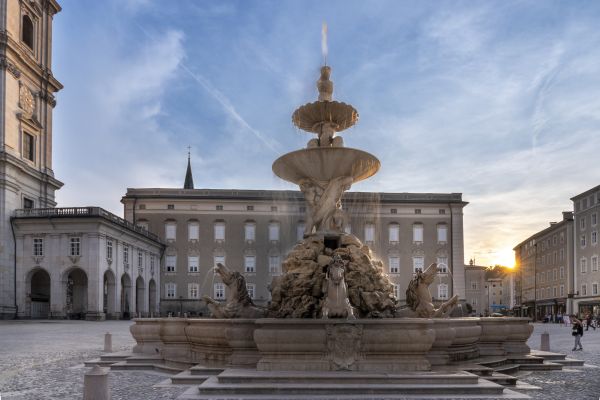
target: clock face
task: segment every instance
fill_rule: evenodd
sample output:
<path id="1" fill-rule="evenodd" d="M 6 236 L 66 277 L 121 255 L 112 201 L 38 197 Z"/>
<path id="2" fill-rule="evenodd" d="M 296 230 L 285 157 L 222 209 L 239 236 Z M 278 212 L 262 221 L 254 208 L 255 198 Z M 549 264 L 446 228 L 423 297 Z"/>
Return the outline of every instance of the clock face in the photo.
<path id="1" fill-rule="evenodd" d="M 29 116 L 33 114 L 35 106 L 35 100 L 31 91 L 24 85 L 20 89 L 20 103 L 21 107 L 25 113 Z"/>

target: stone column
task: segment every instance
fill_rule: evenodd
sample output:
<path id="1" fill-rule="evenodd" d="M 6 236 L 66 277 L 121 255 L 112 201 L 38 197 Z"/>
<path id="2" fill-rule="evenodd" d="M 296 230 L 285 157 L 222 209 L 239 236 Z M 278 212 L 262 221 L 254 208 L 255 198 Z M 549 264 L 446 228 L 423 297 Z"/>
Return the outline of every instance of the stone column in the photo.
<path id="1" fill-rule="evenodd" d="M 453 282 L 452 289 L 452 295 L 458 295 L 460 300 L 465 301 L 466 297 L 465 288 L 464 253 L 463 217 L 463 204 L 451 204 L 452 222 L 451 226 L 452 254 L 452 276 Z"/>
<path id="2" fill-rule="evenodd" d="M 83 400 L 110 400 L 111 398 L 108 383 L 108 370 L 95 365 L 92 369 L 85 374 L 84 379 L 84 393 Z"/>

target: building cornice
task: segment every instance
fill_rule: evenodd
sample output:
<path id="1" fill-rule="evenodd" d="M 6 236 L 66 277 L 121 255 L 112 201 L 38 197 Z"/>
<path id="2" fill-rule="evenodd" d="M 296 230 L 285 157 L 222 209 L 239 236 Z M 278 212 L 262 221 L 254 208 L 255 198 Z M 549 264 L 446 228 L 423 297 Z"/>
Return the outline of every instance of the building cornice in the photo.
<path id="1" fill-rule="evenodd" d="M 600 185 L 599 185 L 587 190 L 586 191 L 575 196 L 571 198 L 569 200 L 576 201 L 580 199 L 593 193 L 600 190 Z"/>
<path id="2" fill-rule="evenodd" d="M 35 177 L 37 179 L 47 183 L 52 186 L 57 190 L 61 188 L 65 184 L 58 180 L 51 175 L 47 173 L 42 172 L 28 165 L 22 160 L 9 153 L 4 151 L 0 151 L 0 162 L 5 162 L 14 166 L 18 168 L 23 172 Z"/>
<path id="3" fill-rule="evenodd" d="M 121 199 L 122 203 L 135 199 L 196 200 L 224 200 L 281 201 L 300 202 L 304 201 L 304 196 L 301 191 L 285 190 L 257 190 L 235 189 L 179 189 L 157 188 L 128 188 L 126 195 Z M 462 201 L 462 193 L 415 193 L 357 192 L 345 192 L 343 199 L 347 201 L 356 201 L 380 203 L 408 203 L 457 204 L 463 207 L 469 203 Z"/>
<path id="4" fill-rule="evenodd" d="M 563 220 L 559 222 L 555 223 L 544 229 L 532 235 L 526 239 L 522 241 L 512 249 L 515 251 L 521 247 L 528 242 L 534 239 L 538 239 L 555 230 L 563 228 L 565 224 L 573 223 L 573 219 Z"/>

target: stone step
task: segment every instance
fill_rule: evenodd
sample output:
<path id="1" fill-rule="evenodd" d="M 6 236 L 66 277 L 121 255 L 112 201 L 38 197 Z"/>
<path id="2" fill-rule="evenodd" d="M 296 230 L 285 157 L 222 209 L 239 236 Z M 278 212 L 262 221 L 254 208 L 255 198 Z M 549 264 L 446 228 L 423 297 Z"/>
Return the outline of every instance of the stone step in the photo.
<path id="1" fill-rule="evenodd" d="M 118 353 L 107 353 L 100 356 L 101 361 L 108 361 L 117 362 L 122 361 L 133 355 L 131 352 L 122 352 Z"/>
<path id="2" fill-rule="evenodd" d="M 125 359 L 126 363 L 139 364 L 153 364 L 162 363 L 163 361 L 162 357 L 156 356 L 143 356 L 135 355 Z"/>
<path id="3" fill-rule="evenodd" d="M 490 376 L 485 377 L 486 380 L 505 386 L 515 386 L 517 382 L 518 379 L 514 376 L 498 372 L 495 372 Z"/>
<path id="4" fill-rule="evenodd" d="M 194 385 L 203 383 L 209 376 L 193 375 L 187 370 L 177 374 L 170 378 L 172 384 L 179 385 Z"/>
<path id="5" fill-rule="evenodd" d="M 84 364 L 87 367 L 92 367 L 96 365 L 100 366 L 101 367 L 107 367 L 117 362 L 118 361 L 108 361 L 97 358 L 98 359 L 94 359 L 87 361 L 85 361 Z"/>
<path id="6" fill-rule="evenodd" d="M 320 383 L 307 385 L 306 383 L 245 383 L 223 384 L 215 377 L 211 377 L 198 387 L 198 393 L 202 396 L 215 396 L 221 398 L 231 395 L 242 398 L 246 395 L 278 395 L 285 399 L 292 394 L 296 395 L 313 396 L 327 395 L 332 396 L 351 395 L 355 396 L 364 395 L 449 395 L 502 395 L 504 390 L 503 386 L 480 378 L 476 384 L 435 384 L 431 383 L 415 384 L 360 384 L 343 382 L 343 384 L 335 383 Z"/>
<path id="7" fill-rule="evenodd" d="M 540 357 L 546 360 L 563 360 L 567 357 L 566 356 L 565 354 L 550 352 L 532 349 L 530 353 L 530 355 L 537 357 Z"/>
<path id="8" fill-rule="evenodd" d="M 292 383 L 299 384 L 334 384 L 345 385 L 349 383 L 354 384 L 369 384 L 373 385 L 384 384 L 392 384 L 417 385 L 426 383 L 431 384 L 465 384 L 469 385 L 477 384 L 479 379 L 477 375 L 466 372 L 449 373 L 421 372 L 396 374 L 386 373 L 375 373 L 347 371 L 323 371 L 319 372 L 297 371 L 264 371 L 233 369 L 228 369 L 217 376 L 218 382 L 224 384 L 288 384 Z"/>
<path id="9" fill-rule="evenodd" d="M 153 364 L 143 363 L 134 364 L 136 363 L 129 363 L 125 361 L 121 361 L 113 364 L 110 366 L 111 370 L 154 370 L 154 366 Z"/>
<path id="10" fill-rule="evenodd" d="M 484 359 L 478 360 L 477 363 L 483 366 L 495 369 L 498 367 L 505 365 L 509 362 L 507 358 L 486 358 Z"/>
<path id="11" fill-rule="evenodd" d="M 545 362 L 547 363 L 539 364 L 521 364 L 519 365 L 519 369 L 523 370 L 532 371 L 541 371 L 560 370 L 564 367 L 560 364 L 552 362 Z"/>
<path id="12" fill-rule="evenodd" d="M 544 363 L 544 359 L 545 358 L 528 355 L 523 355 L 519 356 L 511 356 L 507 357 L 508 362 L 515 364 L 521 364 L 519 365 L 528 364 L 542 364 Z"/>
<path id="13" fill-rule="evenodd" d="M 505 374 L 512 375 L 518 372 L 520 368 L 521 367 L 517 364 L 504 364 L 506 365 L 499 366 L 495 368 L 494 367 L 495 372 Z"/>
<path id="14" fill-rule="evenodd" d="M 573 359 L 571 358 L 568 358 L 564 359 L 552 360 L 552 363 L 560 364 L 564 366 L 583 366 L 585 362 L 584 360 Z"/>
<path id="15" fill-rule="evenodd" d="M 225 370 L 224 368 L 208 367 L 200 365 L 197 365 L 193 366 L 189 369 L 191 374 L 194 375 L 200 375 L 204 376 L 209 375 L 217 375 L 221 373 Z"/>

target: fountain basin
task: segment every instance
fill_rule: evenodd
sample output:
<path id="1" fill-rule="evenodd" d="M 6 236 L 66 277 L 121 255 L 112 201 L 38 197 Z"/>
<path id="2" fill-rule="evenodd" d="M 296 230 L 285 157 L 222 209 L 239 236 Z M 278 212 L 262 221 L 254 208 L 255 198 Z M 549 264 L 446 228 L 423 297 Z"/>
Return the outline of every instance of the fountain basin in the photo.
<path id="1" fill-rule="evenodd" d="M 305 131 L 313 133 L 319 133 L 321 124 L 325 122 L 333 124 L 336 131 L 342 131 L 354 125 L 358 120 L 358 113 L 355 108 L 348 104 L 342 102 L 332 101 L 319 101 L 308 103 L 302 106 L 295 111 L 292 116 L 293 123 L 299 128 Z"/>
<path id="2" fill-rule="evenodd" d="M 430 364 L 425 356 L 434 342 L 435 334 L 432 321 L 427 319 L 406 318 L 406 319 L 311 320 L 301 319 L 261 319 L 256 321 L 257 327 L 253 338 L 262 357 L 256 366 L 258 370 L 334 371 L 341 370 L 390 372 L 409 371 L 430 371 Z"/>
<path id="3" fill-rule="evenodd" d="M 473 359 L 479 357 L 479 349 L 477 345 L 481 336 L 482 328 L 478 324 L 480 318 L 472 317 L 467 317 L 463 318 L 451 318 L 452 324 L 455 331 L 455 336 L 447 350 L 451 362 L 454 361 L 461 361 Z"/>
<path id="4" fill-rule="evenodd" d="M 447 365 L 450 361 L 450 357 L 448 351 L 448 349 L 451 345 L 456 335 L 456 331 L 452 319 L 442 318 L 436 318 L 432 320 L 434 321 L 435 338 L 431 349 L 427 354 L 427 358 L 432 365 Z"/>
<path id="5" fill-rule="evenodd" d="M 509 326 L 504 318 L 492 317 L 483 317 L 479 319 L 479 324 L 482 329 L 480 340 L 478 344 L 480 356 L 501 356 L 506 354 L 503 344 L 507 339 L 510 327 Z"/>
<path id="6" fill-rule="evenodd" d="M 508 335 L 503 344 L 503 346 L 507 354 L 517 354 L 522 355 L 530 353 L 530 348 L 527 344 L 527 341 L 531 335 L 534 329 L 533 325 L 529 323 L 529 318 L 505 317 L 504 320 L 509 329 Z"/>
<path id="7" fill-rule="evenodd" d="M 160 320 L 160 338 L 163 343 L 163 350 L 162 355 L 167 365 L 175 367 L 181 366 L 185 367 L 191 362 L 190 351 L 190 345 L 185 330 L 188 323 L 187 319 L 183 318 L 166 318 Z"/>
<path id="8" fill-rule="evenodd" d="M 130 326 L 130 332 L 136 341 L 137 344 L 134 347 L 132 351 L 136 353 L 152 354 L 154 355 L 163 350 L 163 343 L 160 337 L 160 318 L 135 318 L 135 324 Z"/>
<path id="9" fill-rule="evenodd" d="M 374 156 L 361 150 L 343 147 L 319 147 L 298 150 L 283 155 L 274 162 L 272 168 L 274 173 L 281 178 L 298 185 L 303 179 L 309 179 L 316 182 L 327 182 L 340 177 L 352 177 L 354 183 L 366 179 L 375 174 L 380 169 L 380 161 Z"/>

